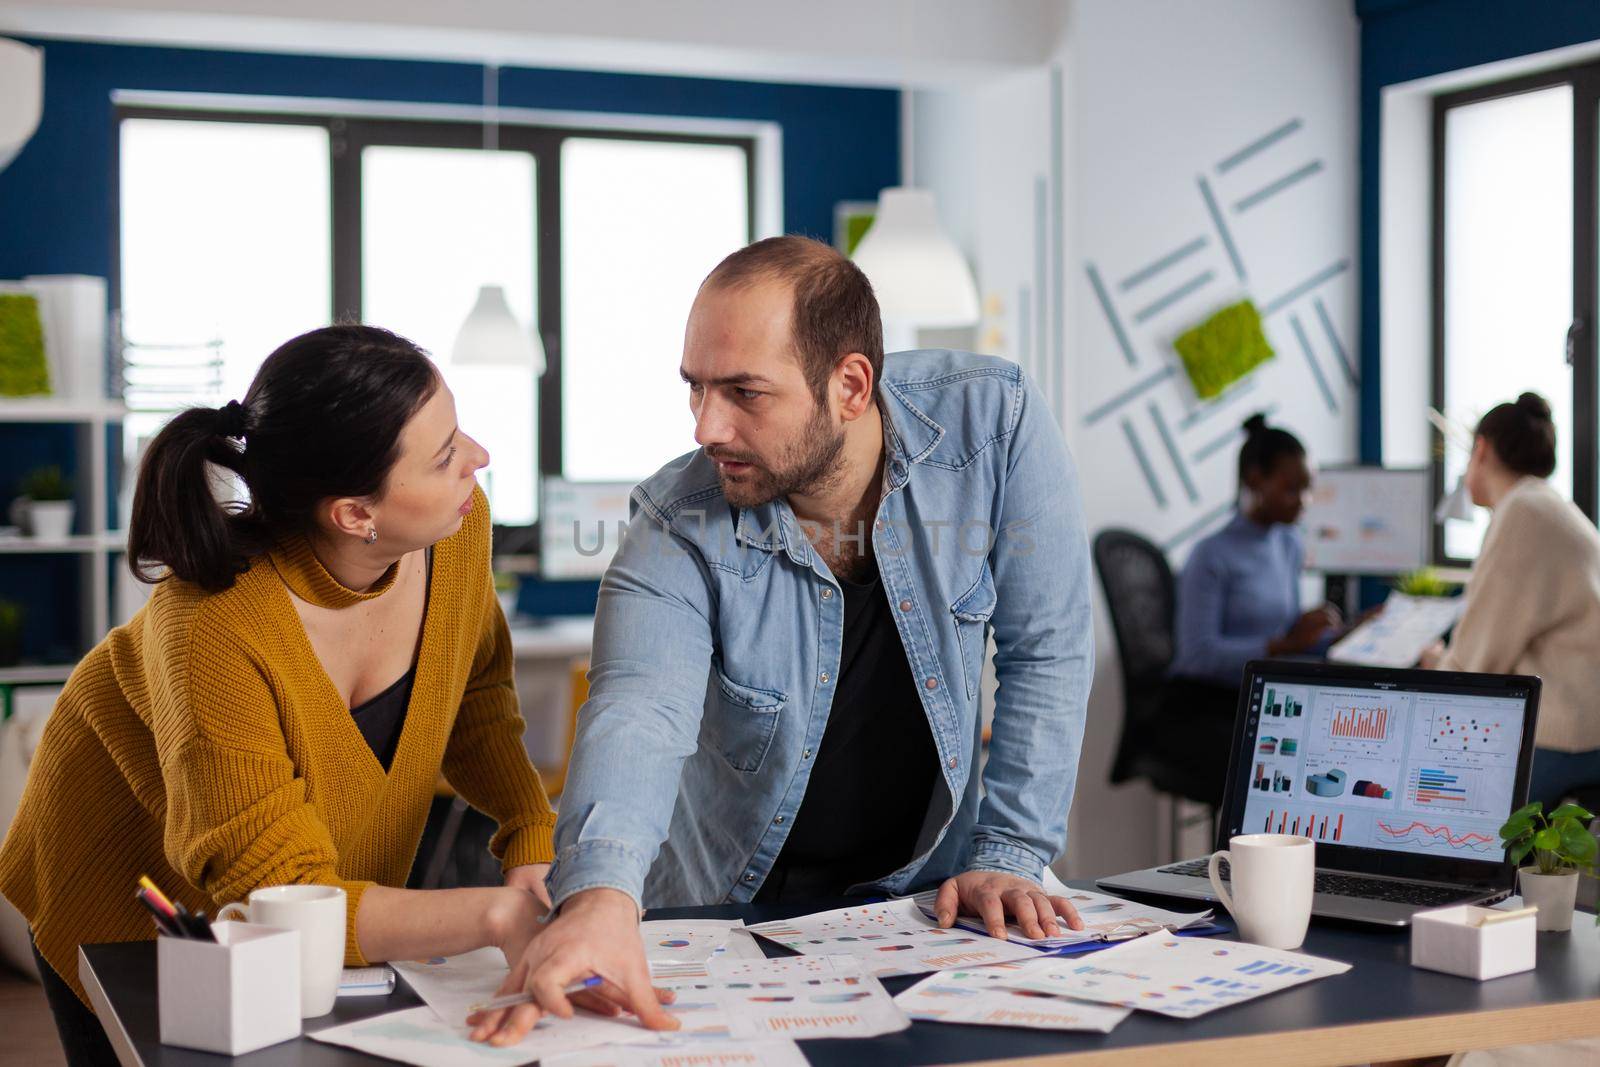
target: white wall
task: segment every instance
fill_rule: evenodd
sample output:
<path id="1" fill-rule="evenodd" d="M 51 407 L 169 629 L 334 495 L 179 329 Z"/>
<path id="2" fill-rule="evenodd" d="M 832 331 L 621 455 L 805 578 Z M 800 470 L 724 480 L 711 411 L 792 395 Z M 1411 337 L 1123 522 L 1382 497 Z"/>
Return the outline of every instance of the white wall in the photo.
<path id="1" fill-rule="evenodd" d="M 812 0 L 804 5 L 778 0 L 562 0 L 479 0 L 449 5 L 433 0 L 93 0 L 0 0 L 0 31 L 20 35 L 237 49 L 500 62 L 511 65 L 786 81 L 884 85 L 931 85 L 991 76 L 1020 64 L 1042 62 L 1059 26 L 1061 0 Z"/>
<path id="2" fill-rule="evenodd" d="M 917 94 L 917 173 L 946 201 L 975 195 L 977 203 L 945 204 L 945 224 L 973 260 L 989 313 L 980 329 L 980 347 L 1018 360 L 1046 386 L 1080 466 L 1091 530 L 1126 525 L 1166 545 L 1179 563 L 1197 531 L 1212 528 L 1231 504 L 1237 425 L 1263 407 L 1303 438 L 1317 463 L 1350 462 L 1356 455 L 1356 388 L 1344 366 L 1358 372 L 1356 309 L 1358 74 L 1357 25 L 1350 5 L 1319 0 L 1209 0 L 1204 5 L 1155 0 L 1076 0 L 1068 5 L 1065 37 L 1050 62 L 967 90 Z M 1081 878 L 1157 860 L 1164 812 L 1144 786 L 1109 787 L 1106 780 L 1122 716 L 1115 647 L 1102 603 L 1096 605 L 1098 663 L 1065 872 Z M 1266 312 L 1265 333 L 1277 354 L 1236 394 L 1204 407 L 1176 372 L 1172 338 L 1213 311 L 1247 296 Z M 1131 367 L 1090 280 L 1091 268 L 1100 275 L 1135 362 Z M 1121 287 L 1141 270 L 1197 240 L 1204 245 L 1140 283 Z M 1240 279 L 1199 185 L 1206 182 L 1245 272 Z M 1274 130 L 1286 130 L 1274 143 L 1229 166 L 1224 162 Z M 1208 271 L 1211 279 L 1156 312 L 1145 311 Z M 1309 175 L 1242 207 L 1250 196 L 1309 166 Z M 1129 442 L 1130 430 L 1142 448 L 1164 503 L 1159 501 Z M 1160 374 L 1168 375 L 1118 407 L 1112 401 Z M 1178 461 L 1168 453 L 1152 405 L 1171 438 Z M 1042 230 L 1035 204 L 1040 189 L 1046 198 Z M 1189 839 L 1189 848 L 1205 848 L 1203 834 Z M 1297 297 L 1281 299 L 1323 275 Z"/>

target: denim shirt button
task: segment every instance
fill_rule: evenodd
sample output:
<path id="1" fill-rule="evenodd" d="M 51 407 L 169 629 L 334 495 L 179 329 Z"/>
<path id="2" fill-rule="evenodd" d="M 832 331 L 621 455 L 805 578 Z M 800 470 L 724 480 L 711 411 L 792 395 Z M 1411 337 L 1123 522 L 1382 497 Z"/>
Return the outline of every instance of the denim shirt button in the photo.
<path id="1" fill-rule="evenodd" d="M 902 612 L 910 612 L 913 606 L 911 601 L 908 599 L 904 599 L 899 602 L 899 607 Z"/>
<path id="2" fill-rule="evenodd" d="M 812 749 L 806 748 L 803 752 L 803 759 L 809 759 L 812 754 Z"/>
<path id="3" fill-rule="evenodd" d="M 755 878 L 755 874 L 752 872 L 746 872 L 744 876 L 744 881 L 748 883 L 753 882 Z"/>
<path id="4" fill-rule="evenodd" d="M 821 684 L 827 684 L 830 679 L 830 675 L 826 672 L 821 672 L 819 680 Z"/>
<path id="5" fill-rule="evenodd" d="M 833 595 L 833 591 L 831 587 L 829 588 L 824 588 L 821 594 L 822 600 L 830 600 Z"/>
<path id="6" fill-rule="evenodd" d="M 954 769 L 958 766 L 958 760 L 956 757 L 952 757 L 948 760 L 947 764 L 949 768 Z"/>
<path id="7" fill-rule="evenodd" d="M 779 814 L 775 819 L 775 823 L 779 825 L 783 824 L 785 821 L 785 816 Z"/>
<path id="8" fill-rule="evenodd" d="M 936 689 L 938 686 L 938 682 L 936 678 L 929 676 L 924 683 L 925 688 L 931 691 Z"/>

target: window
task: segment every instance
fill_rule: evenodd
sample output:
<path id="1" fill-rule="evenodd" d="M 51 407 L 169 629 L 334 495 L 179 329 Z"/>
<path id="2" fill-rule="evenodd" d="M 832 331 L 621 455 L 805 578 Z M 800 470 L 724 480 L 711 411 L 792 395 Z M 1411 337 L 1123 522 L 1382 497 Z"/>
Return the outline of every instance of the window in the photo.
<path id="1" fill-rule="evenodd" d="M 1600 83 L 1587 67 L 1437 97 L 1435 103 L 1435 165 L 1434 403 L 1454 419 L 1472 424 L 1494 405 L 1531 389 L 1549 399 L 1557 428 L 1559 461 L 1551 483 L 1594 518 L 1596 505 L 1596 410 L 1594 365 L 1596 128 L 1600 123 Z M 1481 513 L 1473 522 L 1445 522 L 1436 538 L 1436 558 L 1460 563 L 1476 558 L 1489 518 Z M 1453 487 L 1466 468 L 1467 455 L 1449 446 L 1435 462 L 1435 489 L 1442 493 Z"/>
<path id="2" fill-rule="evenodd" d="M 694 445 L 685 392 L 677 373 L 687 312 L 700 280 L 725 255 L 753 239 L 755 135 L 501 124 L 491 151 L 478 123 L 327 116 L 177 111 L 121 107 L 121 255 L 118 302 L 130 342 L 193 345 L 218 337 L 223 365 L 216 397 L 192 394 L 149 416 L 148 432 L 184 403 L 240 398 L 264 357 L 283 340 L 341 317 L 391 328 L 431 352 L 456 397 L 461 426 L 489 449 L 492 464 L 481 476 L 498 526 L 529 527 L 537 520 L 540 476 L 586 481 L 639 480 Z M 541 334 L 549 368 L 541 378 L 521 368 L 453 366 L 449 349 L 481 285 L 502 285 L 514 314 Z M 523 551 L 534 544 L 531 528 L 524 535 L 502 530 L 498 550 Z"/>

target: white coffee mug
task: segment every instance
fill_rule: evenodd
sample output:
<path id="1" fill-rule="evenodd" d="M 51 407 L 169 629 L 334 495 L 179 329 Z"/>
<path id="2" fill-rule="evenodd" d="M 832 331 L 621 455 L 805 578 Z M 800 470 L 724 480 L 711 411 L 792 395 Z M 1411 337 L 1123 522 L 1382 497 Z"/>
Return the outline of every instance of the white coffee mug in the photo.
<path id="1" fill-rule="evenodd" d="M 1303 943 L 1310 920 L 1315 874 L 1314 843 L 1309 837 L 1277 834 L 1251 834 L 1232 837 L 1227 850 L 1219 850 L 1209 858 L 1210 884 L 1235 921 L 1243 941 L 1278 949 L 1296 949 Z M 1230 861 L 1232 893 L 1219 878 L 1218 866 L 1221 859 Z"/>
<path id="2" fill-rule="evenodd" d="M 346 937 L 346 895 L 342 887 L 308 884 L 258 888 L 250 893 L 247 906 L 239 903 L 229 904 L 218 912 L 217 921 L 238 918 L 251 923 L 281 928 L 291 928 L 300 931 L 301 1013 L 304 1019 L 328 1014 L 334 1006 L 342 974 Z"/>

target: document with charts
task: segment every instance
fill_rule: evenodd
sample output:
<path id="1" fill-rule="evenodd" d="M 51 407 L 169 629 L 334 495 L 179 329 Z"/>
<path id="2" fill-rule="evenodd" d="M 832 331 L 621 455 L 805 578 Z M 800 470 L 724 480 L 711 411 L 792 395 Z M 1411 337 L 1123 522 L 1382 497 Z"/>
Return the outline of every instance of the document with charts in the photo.
<path id="1" fill-rule="evenodd" d="M 1132 1011 L 1128 1008 L 1089 1002 L 1028 989 L 1013 988 L 1004 984 L 1035 963 L 1011 962 L 976 968 L 961 968 L 934 973 L 894 998 L 896 1002 L 913 1020 L 1054 1030 L 1072 1030 L 1108 1033 Z"/>
<path id="2" fill-rule="evenodd" d="M 711 958 L 725 956 L 733 958 L 758 959 L 765 958 L 760 946 L 745 932 L 742 920 L 696 919 L 676 920 L 647 920 L 640 923 L 640 931 L 652 975 L 660 977 L 682 972 L 695 973 Z"/>
<path id="3" fill-rule="evenodd" d="M 908 1029 L 910 1021 L 875 976 L 866 973 L 858 960 L 848 957 L 803 956 L 760 960 L 713 958 L 708 965 L 710 979 L 704 992 L 731 1018 L 734 1038 L 780 1037 L 796 1039 L 839 1037 L 869 1037 Z M 677 989 L 680 1000 L 685 993 L 681 986 Z"/>
<path id="4" fill-rule="evenodd" d="M 1015 922 L 1007 923 L 1008 938 L 1011 942 L 1045 951 L 1097 941 L 1121 941 L 1151 933 L 1173 932 L 1211 923 L 1213 912 L 1184 913 L 1171 911 L 1119 897 L 1088 890 L 1075 889 L 1062 886 L 1054 895 L 1063 896 L 1072 902 L 1084 924 L 1083 930 L 1072 931 L 1063 920 L 1058 920 L 1059 935 L 1030 940 Z M 935 918 L 936 889 L 912 897 L 926 917 Z M 961 914 L 955 921 L 956 927 L 980 933 L 987 930 L 981 918 Z"/>
<path id="5" fill-rule="evenodd" d="M 1235 942 L 1153 935 L 1121 944 L 1087 957 L 1041 959 L 1020 967 L 1006 983 L 1019 988 L 1143 1010 L 1180 1018 L 1193 1018 L 1230 1005 L 1350 970 L 1347 963 Z"/>
<path id="6" fill-rule="evenodd" d="M 867 972 L 880 977 L 914 974 L 1036 957 L 1035 949 L 964 929 L 942 929 L 908 897 L 888 902 L 834 910 L 791 919 L 751 925 L 745 929 L 805 955 L 858 957 Z"/>
<path id="7" fill-rule="evenodd" d="M 784 1039 L 717 1044 L 668 1042 L 658 1046 L 609 1046 L 549 1057 L 542 1061 L 542 1067 L 809 1067 L 809 1062 L 794 1042 Z"/>
<path id="8" fill-rule="evenodd" d="M 1327 658 L 1331 661 L 1386 667 L 1405 668 L 1415 666 L 1426 649 L 1456 625 L 1465 607 L 1465 597 L 1416 597 L 1392 591 L 1385 601 L 1381 612 L 1357 626 L 1328 649 Z"/>
<path id="9" fill-rule="evenodd" d="M 355 1049 L 376 1056 L 422 1067 L 520 1067 L 560 1053 L 605 1045 L 658 1041 L 656 1034 L 631 1021 L 614 1020 L 581 1013 L 569 1019 L 543 1018 L 516 1047 L 498 1048 L 470 1040 L 468 1027 L 444 1022 L 430 1007 L 419 1007 L 360 1020 L 308 1034 L 313 1040 Z"/>
<path id="10" fill-rule="evenodd" d="M 393 967 L 444 1022 L 463 1024 L 472 1007 L 497 995 L 509 972 L 504 956 L 497 948 L 483 948 L 459 955 L 394 962 Z M 678 973 L 703 974 L 705 962 L 714 957 L 765 958 L 758 944 L 743 932 L 739 920 L 651 920 L 640 923 L 640 931 L 653 978 L 666 978 Z"/>

